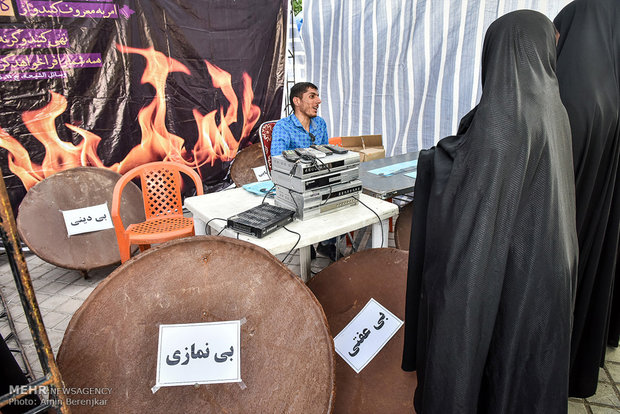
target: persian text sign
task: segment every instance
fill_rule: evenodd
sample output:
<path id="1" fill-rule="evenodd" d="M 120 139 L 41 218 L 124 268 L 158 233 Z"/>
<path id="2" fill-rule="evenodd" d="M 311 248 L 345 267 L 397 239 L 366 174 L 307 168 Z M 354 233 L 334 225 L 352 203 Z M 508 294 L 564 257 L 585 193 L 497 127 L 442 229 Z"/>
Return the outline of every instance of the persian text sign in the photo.
<path id="1" fill-rule="evenodd" d="M 5 56 L 0 58 L 0 71 L 13 71 L 36 70 L 80 68 L 93 67 L 98 67 L 102 66 L 102 61 L 101 54 L 97 53 L 90 53 L 86 54 L 62 54 L 58 55 L 48 54 L 24 55 L 13 55 Z"/>
<path id="2" fill-rule="evenodd" d="M 270 177 L 267 171 L 265 166 L 261 166 L 253 168 L 253 171 L 258 181 L 265 181 L 270 180 Z"/>
<path id="3" fill-rule="evenodd" d="M 63 78 L 67 78 L 67 74 L 62 71 L 44 71 L 42 72 L 16 72 L 0 73 L 0 81 L 16 81 L 27 80 L 48 79 Z"/>
<path id="4" fill-rule="evenodd" d="M 334 338 L 335 350 L 358 374 L 365 367 L 392 337 L 398 330 L 402 326 L 403 322 L 372 298 L 348 325 Z"/>
<path id="5" fill-rule="evenodd" d="M 67 230 L 68 236 L 113 228 L 113 225 L 108 208 L 106 203 L 103 204 L 82 208 L 64 211 L 61 210 Z"/>
<path id="6" fill-rule="evenodd" d="M 39 16 L 50 17 L 96 18 L 118 18 L 116 5 L 112 3 L 101 3 L 97 2 L 92 4 L 77 2 L 54 1 L 50 0 L 45 1 L 27 0 L 18 0 L 17 5 L 19 13 L 24 16 L 35 17 Z"/>
<path id="7" fill-rule="evenodd" d="M 222 322 L 160 325 L 157 361 L 157 371 L 156 384 L 153 388 L 153 392 L 163 386 L 169 386 L 203 384 L 241 382 L 240 367 L 240 321 L 224 321 Z"/>
<path id="8" fill-rule="evenodd" d="M 47 48 L 66 47 L 69 44 L 67 30 L 63 29 L 0 29 L 0 49 L 23 48 Z"/>

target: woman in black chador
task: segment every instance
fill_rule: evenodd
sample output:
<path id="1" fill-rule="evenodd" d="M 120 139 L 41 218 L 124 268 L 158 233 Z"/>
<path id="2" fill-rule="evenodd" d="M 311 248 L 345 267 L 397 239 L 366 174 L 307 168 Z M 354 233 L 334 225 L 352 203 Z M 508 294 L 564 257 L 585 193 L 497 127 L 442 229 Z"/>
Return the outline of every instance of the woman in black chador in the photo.
<path id="1" fill-rule="evenodd" d="M 588 397 L 595 393 L 598 381 L 599 366 L 604 362 L 608 325 L 612 340 L 617 347 L 620 324 L 620 306 L 611 312 L 611 298 L 620 230 L 620 184 L 618 165 L 620 154 L 619 102 L 620 68 L 619 64 L 620 40 L 620 2 L 616 0 L 576 0 L 562 10 L 555 20 L 559 33 L 557 73 L 561 97 L 569 116 L 572 132 L 572 141 L 576 187 L 577 225 L 580 252 L 573 329 L 571 344 L 570 385 L 569 395 L 577 397 Z"/>
<path id="2" fill-rule="evenodd" d="M 577 240 L 575 226 L 575 200 L 569 120 L 560 99 L 555 70 L 556 55 L 554 26 L 545 16 L 537 12 L 524 10 L 510 13 L 496 20 L 487 30 L 482 57 L 482 96 L 478 105 L 461 120 L 458 135 L 442 139 L 435 148 L 421 152 L 418 165 L 407 291 L 403 370 L 417 370 L 419 384 L 414 401 L 417 413 L 565 413 L 567 409 L 569 347 L 571 323 L 571 292 L 577 264 Z"/>

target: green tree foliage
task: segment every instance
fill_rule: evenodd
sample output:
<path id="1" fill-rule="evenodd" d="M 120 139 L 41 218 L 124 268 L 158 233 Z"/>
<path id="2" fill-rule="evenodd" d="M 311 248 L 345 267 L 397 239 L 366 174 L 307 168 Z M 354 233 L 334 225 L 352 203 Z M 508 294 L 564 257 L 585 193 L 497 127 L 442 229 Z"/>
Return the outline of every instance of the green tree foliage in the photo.
<path id="1" fill-rule="evenodd" d="M 292 0 L 292 4 L 294 15 L 297 15 L 302 9 L 302 0 Z"/>

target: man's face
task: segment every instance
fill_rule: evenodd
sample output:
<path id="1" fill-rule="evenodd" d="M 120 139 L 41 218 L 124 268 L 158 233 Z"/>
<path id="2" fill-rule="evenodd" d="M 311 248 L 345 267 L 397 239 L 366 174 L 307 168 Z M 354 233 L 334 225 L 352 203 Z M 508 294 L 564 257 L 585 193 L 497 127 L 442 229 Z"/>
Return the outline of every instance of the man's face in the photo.
<path id="1" fill-rule="evenodd" d="M 293 98 L 297 106 L 297 111 L 304 114 L 310 118 L 316 117 L 319 105 L 321 102 L 317 89 L 309 88 L 303 94 L 301 98 Z"/>

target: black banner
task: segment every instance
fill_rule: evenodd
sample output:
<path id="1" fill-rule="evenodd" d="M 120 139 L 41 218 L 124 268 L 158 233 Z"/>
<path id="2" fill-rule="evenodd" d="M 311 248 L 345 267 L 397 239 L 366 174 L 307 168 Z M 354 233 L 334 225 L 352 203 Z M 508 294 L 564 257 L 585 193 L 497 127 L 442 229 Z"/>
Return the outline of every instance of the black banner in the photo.
<path id="1" fill-rule="evenodd" d="M 81 165 L 105 167 L 121 173 L 146 162 L 162 160 L 178 161 L 196 168 L 207 188 L 217 189 L 226 181 L 229 163 L 242 147 L 256 140 L 256 130 L 262 121 L 279 118 L 284 74 L 284 20 L 287 4 L 285 0 L 256 1 L 246 0 L 99 0 L 73 1 L 0 0 L 0 163 L 13 206 L 17 205 L 28 188 L 57 171 Z"/>

